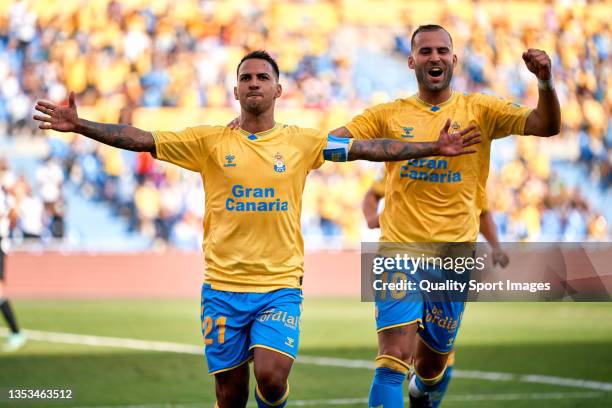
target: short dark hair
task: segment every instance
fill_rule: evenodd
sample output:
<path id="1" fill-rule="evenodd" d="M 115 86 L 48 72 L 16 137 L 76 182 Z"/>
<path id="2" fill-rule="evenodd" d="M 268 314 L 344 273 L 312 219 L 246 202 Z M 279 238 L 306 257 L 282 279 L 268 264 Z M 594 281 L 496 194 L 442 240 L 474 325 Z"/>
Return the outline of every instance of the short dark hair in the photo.
<path id="1" fill-rule="evenodd" d="M 441 30 L 445 32 L 446 32 L 450 39 L 452 46 L 453 42 L 452 37 L 448 31 L 443 27 L 439 25 L 435 24 L 429 24 L 425 25 L 422 25 L 417 28 L 413 33 L 411 39 L 411 49 L 414 49 L 414 46 L 416 35 L 422 32 L 428 32 Z"/>
<path id="2" fill-rule="evenodd" d="M 267 61 L 272 67 L 275 73 L 277 80 L 280 75 L 279 68 L 277 63 L 271 55 L 267 52 L 263 50 L 257 50 L 249 53 L 243 57 L 238 65 L 236 71 L 237 76 L 241 65 L 247 60 L 252 59 L 261 59 Z"/>

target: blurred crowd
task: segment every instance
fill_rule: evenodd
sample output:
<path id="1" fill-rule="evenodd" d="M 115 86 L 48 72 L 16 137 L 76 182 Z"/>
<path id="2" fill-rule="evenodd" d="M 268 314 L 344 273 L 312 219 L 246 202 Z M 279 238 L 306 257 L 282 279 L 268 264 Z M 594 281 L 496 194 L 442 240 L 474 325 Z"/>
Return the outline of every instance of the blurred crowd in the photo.
<path id="1" fill-rule="evenodd" d="M 612 184 L 612 107 L 610 2 L 553 1 L 531 4 L 538 14 L 529 19 L 524 10 L 525 2 L 506 2 L 503 8 L 484 1 L 437 2 L 435 11 L 428 2 L 410 7 L 410 2 L 332 0 L 328 1 L 254 0 L 249 1 L 171 0 L 100 0 L 96 1 L 8 0 L 0 4 L 0 135 L 11 137 L 37 132 L 29 119 L 34 100 L 41 98 L 59 102 L 66 100 L 68 89 L 77 93 L 78 104 L 96 110 L 99 120 L 133 123 L 135 111 L 142 108 L 237 109 L 232 93 L 237 62 L 248 50 L 269 49 L 279 62 L 284 90 L 278 109 L 301 109 L 320 112 L 320 127 L 335 128 L 369 105 L 412 94 L 417 90 L 414 75 L 408 71 L 405 60 L 410 51 L 410 34 L 420 24 L 435 21 L 450 30 L 459 62 L 453 79 L 456 90 L 493 93 L 534 107 L 537 101 L 536 81 L 523 65 L 520 55 L 527 48 L 547 49 L 553 60 L 555 82 L 563 110 L 563 133 L 544 149 L 539 142 L 515 142 L 514 156 L 494 157 L 489 185 L 494 198 L 490 203 L 505 239 L 606 239 L 609 228 L 595 203 L 587 203 L 579 191 L 567 188 L 551 169 L 551 160 L 566 160 L 605 192 Z M 85 198 L 105 201 L 128 220 L 129 229 L 183 247 L 190 247 L 201 234 L 203 192 L 197 177 L 154 161 L 149 155 L 115 151 L 78 137 L 56 135 L 50 138 L 50 158 L 42 167 L 50 179 L 74 183 Z M 352 245 L 360 241 L 365 225 L 361 219 L 360 201 L 377 171 L 369 164 L 325 165 L 308 179 L 303 212 L 305 232 L 322 244 L 331 242 Z M 36 186 L 43 208 L 52 201 Z M 326 114 L 332 109 L 341 109 L 337 115 Z M 386 13 L 394 18 L 375 18 Z"/>
<path id="2" fill-rule="evenodd" d="M 60 166 L 58 162 L 49 158 L 42 163 L 36 168 L 33 185 L 28 181 L 24 175 L 17 176 L 11 169 L 6 158 L 0 158 L 0 191 L 5 210 L 8 214 L 8 225 L 4 226 L 5 234 L 18 243 L 26 239 L 40 239 L 47 241 L 53 238 L 63 238 L 65 231 L 63 193 L 64 177 Z"/>
<path id="3" fill-rule="evenodd" d="M 533 140 L 523 139 L 518 142 L 518 152 L 517 157 L 504 163 L 499 163 L 499 167 L 491 172 L 487 185 L 488 206 L 497 225 L 500 241 L 511 241 L 522 240 L 548 242 L 564 241 L 569 242 L 596 241 L 607 241 L 609 237 L 609 225 L 601 209 L 596 207 L 584 197 L 577 186 L 568 186 L 551 167 L 545 153 L 532 147 Z"/>

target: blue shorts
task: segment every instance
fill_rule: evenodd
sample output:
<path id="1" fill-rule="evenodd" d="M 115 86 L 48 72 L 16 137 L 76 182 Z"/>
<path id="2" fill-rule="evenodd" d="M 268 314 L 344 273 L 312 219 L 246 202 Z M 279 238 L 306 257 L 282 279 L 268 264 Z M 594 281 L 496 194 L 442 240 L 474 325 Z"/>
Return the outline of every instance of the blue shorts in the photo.
<path id="1" fill-rule="evenodd" d="M 238 292 L 219 291 L 211 288 L 210 284 L 203 284 L 202 289 L 201 311 L 202 331 L 209 374 L 214 374 L 235 368 L 252 359 L 253 348 L 260 347 L 275 351 L 295 359 L 299 342 L 302 294 L 300 289 L 282 289 L 266 293 Z"/>
<path id="2" fill-rule="evenodd" d="M 465 301 L 450 301 L 430 300 L 426 292 L 416 292 L 401 300 L 387 294 L 383 300 L 377 295 L 375 302 L 375 313 L 377 332 L 414 323 L 419 323 L 419 335 L 428 346 L 436 352 L 444 354 L 452 351 L 465 307 Z M 420 274 L 418 270 L 416 275 L 423 276 L 430 274 L 439 274 L 439 271 L 426 271 Z M 414 277 L 406 279 L 414 281 Z"/>

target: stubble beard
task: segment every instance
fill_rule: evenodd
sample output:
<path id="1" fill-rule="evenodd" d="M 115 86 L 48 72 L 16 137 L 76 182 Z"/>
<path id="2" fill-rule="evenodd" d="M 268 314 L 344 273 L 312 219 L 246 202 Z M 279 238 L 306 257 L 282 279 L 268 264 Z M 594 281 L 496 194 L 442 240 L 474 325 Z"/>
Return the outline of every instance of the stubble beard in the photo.
<path id="1" fill-rule="evenodd" d="M 452 79 L 453 74 L 453 70 L 447 70 L 445 78 L 442 82 L 433 84 L 426 79 L 427 75 L 424 69 L 419 69 L 415 71 L 418 83 L 424 86 L 428 91 L 433 92 L 438 92 L 443 90 L 449 87 Z"/>
<path id="2" fill-rule="evenodd" d="M 259 102 L 246 102 L 243 107 L 247 112 L 253 115 L 258 116 L 263 113 L 266 109 L 265 109 L 263 101 Z"/>

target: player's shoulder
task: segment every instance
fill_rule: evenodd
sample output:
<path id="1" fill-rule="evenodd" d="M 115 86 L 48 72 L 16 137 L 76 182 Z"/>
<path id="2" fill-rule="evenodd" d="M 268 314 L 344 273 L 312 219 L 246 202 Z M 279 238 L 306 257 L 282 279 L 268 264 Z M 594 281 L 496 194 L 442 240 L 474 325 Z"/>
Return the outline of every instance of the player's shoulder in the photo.
<path id="1" fill-rule="evenodd" d="M 289 136 L 293 137 L 297 137 L 308 140 L 319 139 L 327 137 L 328 132 L 317 129 L 302 127 L 294 125 L 282 125 L 281 132 L 286 132 Z"/>
<path id="2" fill-rule="evenodd" d="M 227 132 L 231 131 L 231 129 L 225 126 L 213 125 L 195 125 L 187 128 L 188 133 L 195 138 L 211 137 L 220 136 Z"/>
<path id="3" fill-rule="evenodd" d="M 392 101 L 385 102 L 374 105 L 367 110 L 384 113 L 396 111 L 405 108 L 410 102 L 410 98 L 399 98 Z"/>
<path id="4" fill-rule="evenodd" d="M 496 103 L 505 103 L 509 101 L 501 97 L 487 93 L 477 92 L 470 93 L 466 92 L 461 92 L 459 96 L 460 98 L 464 98 L 467 102 L 477 105 L 485 106 L 489 106 Z"/>
<path id="5" fill-rule="evenodd" d="M 504 114 L 517 112 L 522 113 L 531 109 L 519 103 L 509 99 L 490 94 L 482 93 L 472 93 L 465 97 L 468 98 L 468 104 L 470 104 L 481 112 L 486 112 L 492 114 Z"/>
<path id="6" fill-rule="evenodd" d="M 230 128 L 226 126 L 216 125 L 209 125 L 199 124 L 201 125 L 196 125 L 191 127 L 191 129 L 195 132 L 199 132 L 208 134 L 221 133 L 231 130 Z"/>

